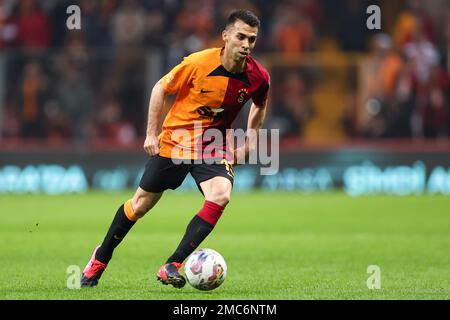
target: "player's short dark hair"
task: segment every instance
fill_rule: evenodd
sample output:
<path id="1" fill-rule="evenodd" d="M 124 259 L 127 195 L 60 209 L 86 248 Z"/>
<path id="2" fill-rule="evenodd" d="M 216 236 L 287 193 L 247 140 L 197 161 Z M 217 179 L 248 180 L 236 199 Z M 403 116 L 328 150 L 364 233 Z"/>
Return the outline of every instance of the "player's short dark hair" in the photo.
<path id="1" fill-rule="evenodd" d="M 227 20 L 227 24 L 226 26 L 227 28 L 234 25 L 234 23 L 238 20 L 242 21 L 248 25 L 252 27 L 256 27 L 259 29 L 260 25 L 260 21 L 258 17 L 252 12 L 248 10 L 242 9 L 238 9 L 231 11 Z"/>

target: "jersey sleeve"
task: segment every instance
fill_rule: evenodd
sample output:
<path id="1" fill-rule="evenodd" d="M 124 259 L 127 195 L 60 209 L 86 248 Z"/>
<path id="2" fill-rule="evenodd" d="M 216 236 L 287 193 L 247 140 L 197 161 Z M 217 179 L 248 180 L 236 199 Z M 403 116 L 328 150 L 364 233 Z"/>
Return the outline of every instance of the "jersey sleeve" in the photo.
<path id="1" fill-rule="evenodd" d="M 255 93 L 252 98 L 253 102 L 258 106 L 263 106 L 265 103 L 268 97 L 268 93 L 270 86 L 270 78 L 267 74 L 267 77 L 261 84 L 258 89 Z"/>
<path id="2" fill-rule="evenodd" d="M 167 74 L 162 78 L 162 86 L 165 91 L 170 94 L 174 94 L 178 92 L 181 88 L 189 84 L 193 77 L 194 76 L 195 66 L 190 59 L 184 58 L 182 62 L 176 66 Z"/>

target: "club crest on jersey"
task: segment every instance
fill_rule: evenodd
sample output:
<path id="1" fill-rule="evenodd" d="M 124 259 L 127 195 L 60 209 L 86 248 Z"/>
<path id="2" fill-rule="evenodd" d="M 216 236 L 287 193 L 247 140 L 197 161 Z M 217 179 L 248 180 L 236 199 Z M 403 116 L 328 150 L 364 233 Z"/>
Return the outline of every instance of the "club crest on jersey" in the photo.
<path id="1" fill-rule="evenodd" d="M 237 99 L 238 103 L 243 103 L 245 101 L 246 97 L 248 94 L 248 90 L 244 88 L 243 88 L 238 91 L 238 97 Z"/>

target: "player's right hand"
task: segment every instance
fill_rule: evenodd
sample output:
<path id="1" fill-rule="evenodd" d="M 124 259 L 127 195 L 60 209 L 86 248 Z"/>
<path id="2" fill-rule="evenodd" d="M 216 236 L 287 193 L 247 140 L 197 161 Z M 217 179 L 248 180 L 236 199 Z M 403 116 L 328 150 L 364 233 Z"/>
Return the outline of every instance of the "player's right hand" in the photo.
<path id="1" fill-rule="evenodd" d="M 144 144 L 144 148 L 145 152 L 151 156 L 159 154 L 159 140 L 157 136 L 155 135 L 147 135 Z"/>

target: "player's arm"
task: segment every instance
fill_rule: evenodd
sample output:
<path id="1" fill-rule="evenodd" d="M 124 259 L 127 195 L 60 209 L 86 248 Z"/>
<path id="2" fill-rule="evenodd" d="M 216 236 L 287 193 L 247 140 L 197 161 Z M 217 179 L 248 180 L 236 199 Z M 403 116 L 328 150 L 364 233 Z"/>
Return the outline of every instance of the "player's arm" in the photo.
<path id="1" fill-rule="evenodd" d="M 158 137 L 160 125 L 160 120 L 165 100 L 166 95 L 166 91 L 164 89 L 160 79 L 155 85 L 152 90 L 149 104 L 147 128 L 146 137 L 144 144 L 144 148 L 145 152 L 151 156 L 159 153 L 159 141 Z"/>
<path id="2" fill-rule="evenodd" d="M 265 118 L 266 112 L 267 100 L 265 100 L 262 105 L 258 105 L 253 102 L 250 109 L 247 125 L 247 134 L 246 138 L 245 145 L 239 148 L 234 151 L 234 157 L 233 164 L 240 164 L 244 158 L 246 163 L 251 152 L 255 152 L 257 148 L 259 130 L 260 130 L 263 124 Z"/>
<path id="3" fill-rule="evenodd" d="M 158 139 L 160 124 L 160 120 L 165 100 L 166 95 L 175 94 L 182 88 L 186 86 L 193 76 L 195 68 L 195 64 L 191 63 L 189 59 L 185 58 L 180 64 L 176 66 L 155 85 L 152 91 L 149 106 L 147 132 L 146 139 L 144 143 L 144 150 L 150 155 L 154 155 L 159 153 L 159 139 Z"/>

